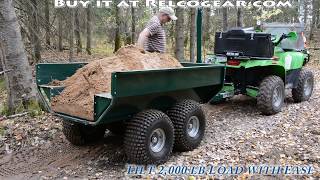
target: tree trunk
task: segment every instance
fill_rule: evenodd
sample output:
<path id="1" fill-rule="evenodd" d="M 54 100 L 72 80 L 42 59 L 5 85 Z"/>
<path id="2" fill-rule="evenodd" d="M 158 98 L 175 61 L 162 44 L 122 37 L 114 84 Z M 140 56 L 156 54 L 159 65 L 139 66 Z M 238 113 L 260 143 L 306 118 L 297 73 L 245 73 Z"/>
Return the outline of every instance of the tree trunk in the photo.
<path id="1" fill-rule="evenodd" d="M 0 56 L 0 72 L 3 71 L 3 66 L 1 60 L 1 54 Z M 3 59 L 4 59 L 4 58 L 3 57 Z"/>
<path id="2" fill-rule="evenodd" d="M 136 40 L 136 33 L 135 35 L 136 31 L 136 21 L 135 8 L 133 7 L 131 7 L 132 22 L 131 25 L 131 34 L 132 32 L 131 37 L 131 41 L 132 39 L 131 43 L 134 44 Z"/>
<path id="3" fill-rule="evenodd" d="M 316 18 L 316 11 L 318 7 L 317 6 L 317 2 L 316 0 L 312 0 L 312 9 L 313 7 L 312 16 L 312 21 L 310 27 L 309 41 L 311 41 L 313 39 L 313 35 L 315 26 Z"/>
<path id="4" fill-rule="evenodd" d="M 74 10 L 72 9 L 68 10 L 70 11 L 69 26 L 70 24 L 69 39 L 69 61 L 72 62 L 74 57 L 74 28 L 75 30 L 74 25 Z"/>
<path id="5" fill-rule="evenodd" d="M 39 37 L 40 29 L 39 21 L 38 8 L 38 4 L 37 0 L 31 0 L 32 8 L 32 14 L 31 19 L 30 19 L 32 24 L 31 27 L 31 31 L 30 31 L 32 36 L 33 52 L 35 60 L 35 63 L 38 63 L 41 59 L 41 42 Z"/>
<path id="6" fill-rule="evenodd" d="M 223 20 L 222 24 L 223 22 L 222 27 L 223 27 L 223 31 L 227 31 L 228 27 L 228 14 L 227 13 L 228 9 L 226 8 L 222 8 Z"/>
<path id="7" fill-rule="evenodd" d="M 3 64 L 3 68 L 11 71 L 6 73 L 5 76 L 8 95 L 8 101 L 9 113 L 14 113 L 15 109 L 25 102 L 36 99 L 36 93 L 34 84 L 32 80 L 32 74 L 31 69 L 29 65 L 24 45 L 22 41 L 20 28 L 15 11 L 12 5 L 12 0 L 2 0 L 0 4 L 0 44 L 2 41 L 2 50 L 0 50 L 2 55 L 0 57 Z"/>
<path id="8" fill-rule="evenodd" d="M 202 53 L 203 51 L 202 55 L 203 57 L 201 58 L 205 59 L 206 57 L 207 49 L 207 45 L 206 47 L 207 43 L 206 42 L 208 41 L 209 37 L 210 33 L 209 35 L 210 23 L 210 13 L 208 8 L 205 8 L 203 11 L 203 21 L 202 38 Z"/>
<path id="9" fill-rule="evenodd" d="M 173 23 L 170 24 L 169 36 L 170 38 L 169 37 L 171 44 L 170 42 L 171 46 L 169 49 L 172 51 L 168 52 L 169 53 L 175 53 L 173 52 L 175 49 L 175 42 L 176 44 L 175 39 L 175 33 L 176 35 L 175 28 L 175 24 Z"/>
<path id="10" fill-rule="evenodd" d="M 175 47 L 175 56 L 179 61 L 183 61 L 185 59 L 184 56 L 184 21 L 184 9 L 178 7 L 176 10 L 176 16 L 179 18 L 176 21 L 176 33 L 175 42 L 176 40 Z"/>
<path id="11" fill-rule="evenodd" d="M 124 21 L 123 24 L 123 29 L 125 33 L 125 45 L 131 44 L 132 40 L 131 41 L 132 34 L 131 32 L 129 23 L 131 22 L 128 21 Z M 122 14 L 126 14 L 123 16 L 128 17 L 129 17 L 131 12 L 131 10 L 129 9 L 123 9 L 122 12 Z"/>
<path id="12" fill-rule="evenodd" d="M 76 8 L 75 11 L 75 35 L 76 39 L 77 53 L 78 53 L 82 52 L 82 48 L 81 35 L 80 27 L 79 12 L 79 8 Z"/>
<path id="13" fill-rule="evenodd" d="M 45 34 L 46 44 L 50 47 L 51 44 L 50 39 L 50 15 L 49 2 L 50 2 L 49 0 L 45 0 L 45 27 L 46 31 Z"/>
<path id="14" fill-rule="evenodd" d="M 308 0 L 304 0 L 304 24 L 306 28 L 306 26 L 308 14 L 308 6 L 307 8 L 308 4 Z"/>
<path id="15" fill-rule="evenodd" d="M 242 9 L 241 8 L 237 8 L 237 27 L 243 27 L 243 20 Z"/>
<path id="16" fill-rule="evenodd" d="M 320 2 L 319 1 L 315 2 L 317 3 L 316 14 L 316 18 L 315 27 L 318 28 L 319 28 L 319 24 L 320 18 L 319 20 L 320 16 L 320 8 L 319 10 L 320 6 Z"/>
<path id="17" fill-rule="evenodd" d="M 92 12 L 92 7 L 90 4 L 86 10 L 87 12 L 87 25 L 86 23 L 87 29 L 87 35 L 86 50 L 89 55 L 92 55 L 91 49 L 92 37 L 92 15 L 91 10 Z"/>
<path id="18" fill-rule="evenodd" d="M 58 48 L 61 53 L 63 50 L 63 17 L 61 9 L 58 9 Z"/>
<path id="19" fill-rule="evenodd" d="M 115 52 L 121 47 L 121 43 L 120 28 L 120 9 L 118 7 L 114 7 L 116 8 L 116 13 L 115 11 L 116 15 L 115 13 L 116 17 L 115 16 L 116 20 L 116 27 L 115 32 L 114 51 Z"/>
<path id="20" fill-rule="evenodd" d="M 191 20 L 190 27 L 190 62 L 195 62 L 195 51 L 196 35 L 196 8 L 192 8 L 191 10 L 191 14 L 190 16 Z"/>

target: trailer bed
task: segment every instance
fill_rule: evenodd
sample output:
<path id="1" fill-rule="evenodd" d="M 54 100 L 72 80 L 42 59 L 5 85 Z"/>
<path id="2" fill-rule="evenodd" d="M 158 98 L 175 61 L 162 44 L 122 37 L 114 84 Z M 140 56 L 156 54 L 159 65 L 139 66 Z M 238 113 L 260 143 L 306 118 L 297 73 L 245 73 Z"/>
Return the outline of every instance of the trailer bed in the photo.
<path id="1" fill-rule="evenodd" d="M 179 100 L 187 99 L 191 99 L 199 102 L 206 103 L 222 89 L 225 71 L 225 66 L 221 65 L 204 64 L 186 63 L 182 63 L 183 68 L 148 70 L 117 72 L 112 73 L 111 92 L 107 93 L 95 94 L 94 99 L 94 119 L 91 121 L 72 115 L 66 114 L 62 112 L 53 112 L 50 107 L 50 102 L 53 97 L 60 94 L 64 88 L 63 86 L 52 86 L 47 85 L 54 80 L 64 80 L 74 74 L 76 70 L 87 64 L 85 63 L 72 63 L 68 64 L 38 64 L 36 76 L 38 89 L 42 98 L 46 103 L 47 110 L 67 120 L 84 124 L 96 125 L 112 123 L 129 119 L 135 114 L 145 109 L 153 109 L 166 110 Z"/>

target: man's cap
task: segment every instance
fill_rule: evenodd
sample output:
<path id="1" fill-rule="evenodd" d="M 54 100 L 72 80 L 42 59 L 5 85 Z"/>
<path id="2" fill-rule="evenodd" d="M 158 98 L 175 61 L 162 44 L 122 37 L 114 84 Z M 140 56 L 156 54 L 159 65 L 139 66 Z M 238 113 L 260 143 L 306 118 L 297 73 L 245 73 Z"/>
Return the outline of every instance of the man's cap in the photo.
<path id="1" fill-rule="evenodd" d="M 178 19 L 175 15 L 174 10 L 170 7 L 163 7 L 158 11 L 168 15 L 171 19 L 172 20 L 177 20 Z"/>

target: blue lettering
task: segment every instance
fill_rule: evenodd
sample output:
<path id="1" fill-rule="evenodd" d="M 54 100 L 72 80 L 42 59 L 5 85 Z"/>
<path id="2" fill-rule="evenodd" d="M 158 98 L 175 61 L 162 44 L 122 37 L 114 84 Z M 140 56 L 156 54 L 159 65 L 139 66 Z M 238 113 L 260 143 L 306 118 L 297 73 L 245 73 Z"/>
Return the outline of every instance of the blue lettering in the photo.
<path id="1" fill-rule="evenodd" d="M 219 166 L 218 169 L 218 174 L 224 174 L 226 171 L 226 167 L 222 166 Z M 221 170 L 222 170 L 222 171 L 221 172 Z"/>
<path id="2" fill-rule="evenodd" d="M 273 167 L 272 168 L 272 172 L 273 176 L 275 174 L 280 174 L 281 172 L 281 167 L 279 166 L 275 166 Z M 276 171 L 278 172 L 275 172 Z"/>
<path id="3" fill-rule="evenodd" d="M 249 170 L 249 174 L 253 174 L 257 173 L 257 171 L 258 167 L 256 166 L 249 166 L 248 169 Z"/>
<path id="4" fill-rule="evenodd" d="M 239 174 L 238 175 L 242 173 L 244 170 L 244 169 L 241 165 L 241 167 L 236 166 L 235 173 L 235 174 Z M 240 172 L 239 170 L 240 168 Z"/>
<path id="5" fill-rule="evenodd" d="M 198 174 L 203 175 L 205 174 L 205 167 L 204 166 L 200 166 L 198 173 Z"/>
<path id="6" fill-rule="evenodd" d="M 215 174 L 214 170 L 214 166 L 212 165 L 209 166 L 209 170 L 208 174 L 211 175 Z"/>
<path id="7" fill-rule="evenodd" d="M 155 165 L 151 165 L 149 166 L 148 167 L 148 172 L 150 175 L 153 171 L 154 173 L 156 168 Z"/>
<path id="8" fill-rule="evenodd" d="M 292 172 L 291 171 L 291 167 L 289 166 L 285 166 L 284 173 L 285 174 L 291 174 Z"/>
<path id="9" fill-rule="evenodd" d="M 193 175 L 196 175 L 197 171 L 197 170 L 195 166 L 192 166 L 191 169 L 191 173 L 189 174 Z"/>
<path id="10" fill-rule="evenodd" d="M 127 174 L 129 174 L 133 173 L 135 168 L 134 167 L 134 166 L 129 165 L 127 169 L 128 169 Z"/>

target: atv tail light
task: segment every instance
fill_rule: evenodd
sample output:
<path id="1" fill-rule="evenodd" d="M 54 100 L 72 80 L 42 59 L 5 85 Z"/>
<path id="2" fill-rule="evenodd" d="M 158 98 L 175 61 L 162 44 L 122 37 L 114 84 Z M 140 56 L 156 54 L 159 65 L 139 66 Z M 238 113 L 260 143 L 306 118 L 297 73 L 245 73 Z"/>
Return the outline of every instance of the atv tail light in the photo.
<path id="1" fill-rule="evenodd" d="M 240 65 L 241 62 L 239 60 L 231 59 L 227 61 L 227 65 L 236 66 Z"/>

